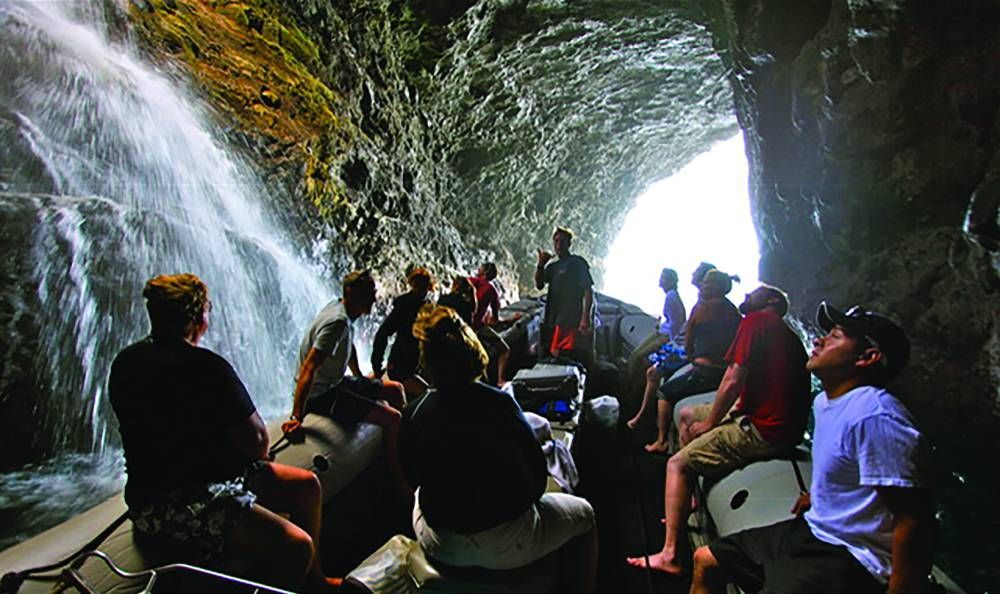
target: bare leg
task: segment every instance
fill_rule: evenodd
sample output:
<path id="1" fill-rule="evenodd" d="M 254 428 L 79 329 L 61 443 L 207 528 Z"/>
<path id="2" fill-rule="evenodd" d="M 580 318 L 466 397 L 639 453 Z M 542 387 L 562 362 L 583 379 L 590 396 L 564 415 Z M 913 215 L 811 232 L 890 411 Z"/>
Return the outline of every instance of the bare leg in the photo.
<path id="1" fill-rule="evenodd" d="M 288 521 L 305 532 L 310 539 L 313 552 L 312 561 L 308 573 L 308 586 L 312 589 L 321 591 L 329 582 L 322 569 L 319 555 L 320 543 L 322 504 L 322 490 L 320 482 L 314 473 L 297 467 L 274 463 L 270 463 L 254 482 L 253 487 L 259 498 L 259 503 L 272 512 L 288 514 Z"/>
<path id="2" fill-rule="evenodd" d="M 673 408 L 672 403 L 668 400 L 662 399 L 658 399 L 657 404 L 657 425 L 658 433 L 656 441 L 645 446 L 646 452 L 664 454 L 669 451 L 669 443 L 667 439 L 669 425 L 669 421 Z"/>
<path id="3" fill-rule="evenodd" d="M 676 554 L 677 543 L 685 534 L 687 518 L 690 514 L 690 499 L 693 478 L 686 469 L 683 463 L 676 456 L 667 461 L 667 468 L 664 503 L 665 521 L 665 539 L 663 549 L 648 558 L 650 567 L 655 570 L 674 575 L 681 575 L 683 571 Z M 642 568 L 646 566 L 646 557 L 627 558 L 629 565 Z"/>
<path id="4" fill-rule="evenodd" d="M 510 346 L 501 338 L 498 344 L 500 351 L 497 362 L 497 382 L 498 386 L 502 386 L 506 381 L 506 372 L 510 354 Z"/>
<path id="5" fill-rule="evenodd" d="M 637 425 L 647 409 L 650 403 L 654 398 L 655 391 L 658 388 L 660 379 L 662 375 L 654 364 L 646 369 L 646 380 L 642 402 L 635 416 L 627 422 L 628 428 L 634 429 Z"/>
<path id="6" fill-rule="evenodd" d="M 371 423 L 378 425 L 382 428 L 383 448 L 387 465 L 391 475 L 396 483 L 400 493 L 406 498 L 412 498 L 414 492 L 407 482 L 399 458 L 399 432 L 402 414 L 392 406 L 381 403 L 370 411 L 365 420 Z"/>
<path id="7" fill-rule="evenodd" d="M 265 583 L 289 590 L 297 590 L 301 588 L 315 561 L 315 549 L 312 540 L 306 531 L 260 505 L 255 504 L 228 535 L 225 545 L 226 553 L 254 562 L 256 573 L 255 578 Z"/>
<path id="8" fill-rule="evenodd" d="M 383 380 L 383 384 L 377 398 L 385 401 L 398 411 L 402 411 L 406 404 L 406 392 L 403 385 L 399 382 L 391 380 Z"/>
<path id="9" fill-rule="evenodd" d="M 697 548 L 694 554 L 694 568 L 691 586 L 689 594 L 713 594 L 725 592 L 725 581 L 718 562 L 707 545 Z"/>
<path id="10" fill-rule="evenodd" d="M 562 546 L 560 553 L 560 560 L 562 591 L 569 593 L 591 594 L 595 593 L 598 556 L 598 544 L 597 531 L 596 527 L 587 532 L 575 537 Z"/>

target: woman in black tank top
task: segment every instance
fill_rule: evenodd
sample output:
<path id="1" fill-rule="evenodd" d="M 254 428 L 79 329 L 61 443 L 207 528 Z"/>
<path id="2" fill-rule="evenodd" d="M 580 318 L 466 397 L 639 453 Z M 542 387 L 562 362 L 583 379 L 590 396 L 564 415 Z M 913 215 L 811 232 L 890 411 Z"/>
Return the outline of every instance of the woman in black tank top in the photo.
<path id="1" fill-rule="evenodd" d="M 655 441 L 645 446 L 645 450 L 656 453 L 666 453 L 669 448 L 667 434 L 674 404 L 684 397 L 716 390 L 725 372 L 725 355 L 736 333 L 741 317 L 736 306 L 726 298 L 732 287 L 732 281 L 739 278 L 714 269 L 706 273 L 702 280 L 699 292 L 699 298 L 688 320 L 685 331 L 685 348 L 688 360 L 694 365 L 689 372 L 672 377 L 660 387 L 657 409 L 657 421 L 658 435 Z"/>

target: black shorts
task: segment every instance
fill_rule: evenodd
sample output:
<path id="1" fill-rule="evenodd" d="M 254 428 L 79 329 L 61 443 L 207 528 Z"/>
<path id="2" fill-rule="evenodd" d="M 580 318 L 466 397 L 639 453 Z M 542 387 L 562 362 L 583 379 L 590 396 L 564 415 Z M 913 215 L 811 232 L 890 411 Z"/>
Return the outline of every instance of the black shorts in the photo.
<path id="1" fill-rule="evenodd" d="M 308 400 L 306 407 L 307 412 L 326 416 L 345 426 L 353 426 L 365 419 L 372 410 L 378 405 L 377 400 L 383 385 L 381 380 L 361 377 L 346 376 L 324 393 Z"/>
<path id="2" fill-rule="evenodd" d="M 725 372 L 725 368 L 717 368 L 695 364 L 690 371 L 684 374 L 667 380 L 659 389 L 659 399 L 675 403 L 686 397 L 710 391 L 717 389 Z"/>
<path id="3" fill-rule="evenodd" d="M 730 580 L 748 594 L 759 592 L 787 594 L 868 594 L 885 593 L 886 586 L 877 581 L 851 554 L 846 548 L 821 541 L 815 537 L 804 519 L 797 518 L 768 526 L 742 531 L 718 540 L 709 546 L 712 554 Z"/>

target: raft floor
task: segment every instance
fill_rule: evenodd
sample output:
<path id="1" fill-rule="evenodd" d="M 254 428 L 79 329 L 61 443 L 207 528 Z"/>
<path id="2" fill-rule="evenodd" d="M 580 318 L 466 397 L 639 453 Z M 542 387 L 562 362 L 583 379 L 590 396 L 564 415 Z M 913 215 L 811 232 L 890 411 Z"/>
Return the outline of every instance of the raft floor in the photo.
<path id="1" fill-rule="evenodd" d="M 682 578 L 630 567 L 625 562 L 626 557 L 658 552 L 664 543 L 664 528 L 661 522 L 663 515 L 663 493 L 666 457 L 645 452 L 643 445 L 655 439 L 655 429 L 643 425 L 631 432 L 622 424 L 618 434 L 613 475 L 604 477 L 593 487 L 582 485 L 588 490 L 585 494 L 595 507 L 598 517 L 600 557 L 598 591 L 610 594 L 616 592 L 637 594 L 654 592 L 658 594 L 687 593 L 690 585 L 690 570 Z M 680 552 L 689 560 L 692 552 L 688 543 L 683 541 Z"/>

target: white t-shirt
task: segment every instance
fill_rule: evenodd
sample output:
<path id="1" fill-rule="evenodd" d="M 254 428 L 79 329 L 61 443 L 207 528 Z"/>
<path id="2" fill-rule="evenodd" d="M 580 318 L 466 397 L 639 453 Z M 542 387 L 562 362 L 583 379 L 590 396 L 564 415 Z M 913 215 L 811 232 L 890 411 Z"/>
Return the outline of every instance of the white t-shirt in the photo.
<path id="1" fill-rule="evenodd" d="M 886 582 L 891 572 L 892 514 L 877 494 L 875 486 L 912 487 L 929 487 L 926 471 L 927 456 L 924 438 L 915 427 L 909 412 L 894 396 L 882 388 L 862 386 L 830 401 L 825 392 L 818 394 L 813 405 L 815 420 L 812 451 L 811 509 L 804 515 L 813 534 L 822 541 L 843 546 L 878 580 Z"/>
<path id="2" fill-rule="evenodd" d="M 347 315 L 343 305 L 338 299 L 327 304 L 316 316 L 300 345 L 299 362 L 300 367 L 312 348 L 329 355 L 316 371 L 312 388 L 307 396 L 307 400 L 324 392 L 338 382 L 347 374 L 349 356 L 353 343 L 354 325 Z"/>

